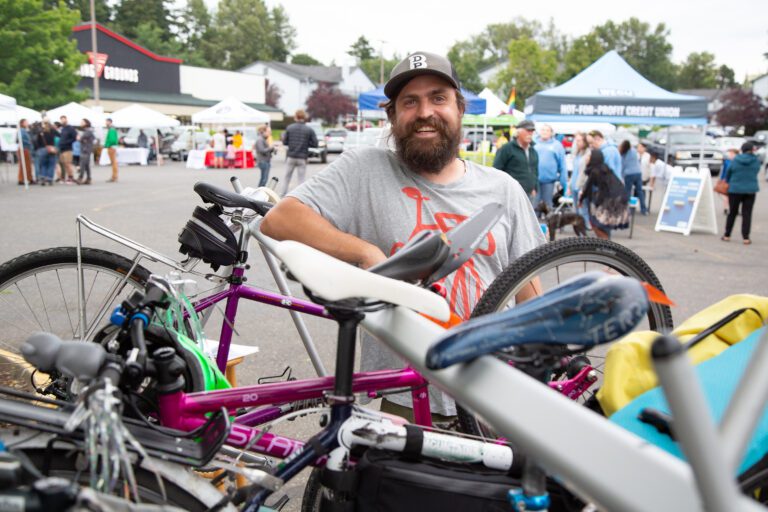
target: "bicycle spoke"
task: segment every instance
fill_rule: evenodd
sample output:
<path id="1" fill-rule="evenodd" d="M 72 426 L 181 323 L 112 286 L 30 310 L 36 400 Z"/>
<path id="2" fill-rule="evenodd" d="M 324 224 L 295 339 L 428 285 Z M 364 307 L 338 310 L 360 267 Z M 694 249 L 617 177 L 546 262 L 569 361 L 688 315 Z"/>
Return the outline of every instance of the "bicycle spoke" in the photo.
<path id="1" fill-rule="evenodd" d="M 45 302 L 44 296 L 41 289 L 40 288 L 39 280 L 37 276 L 37 274 L 34 275 L 34 276 L 38 291 L 40 295 L 41 301 L 49 327 L 49 330 L 53 330 L 52 327 L 50 319 Z"/>
<path id="2" fill-rule="evenodd" d="M 56 273 L 56 277 L 59 283 L 59 286 L 63 303 L 64 311 L 66 312 L 69 324 L 73 335 L 75 333 L 69 309 L 67 306 L 67 302 L 66 298 L 64 294 L 64 289 L 61 281 L 61 277 L 58 269 L 54 272 Z"/>

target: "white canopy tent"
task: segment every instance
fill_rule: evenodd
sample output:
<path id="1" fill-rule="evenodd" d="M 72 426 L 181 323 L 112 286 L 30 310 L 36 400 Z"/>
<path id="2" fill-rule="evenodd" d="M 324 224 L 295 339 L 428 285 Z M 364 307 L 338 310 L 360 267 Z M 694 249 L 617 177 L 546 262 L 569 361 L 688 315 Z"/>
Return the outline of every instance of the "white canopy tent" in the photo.
<path id="1" fill-rule="evenodd" d="M 211 124 L 226 125 L 253 123 L 261 123 L 268 124 L 270 121 L 270 116 L 245 104 L 232 96 L 223 100 L 217 104 L 192 115 L 192 122 L 196 124 Z"/>
<path id="2" fill-rule="evenodd" d="M 264 113 L 245 104 L 239 100 L 233 97 L 228 97 L 217 104 L 192 115 L 192 123 L 197 124 L 228 125 L 239 125 L 243 127 L 243 132 L 245 133 L 245 123 L 260 124 L 269 124 L 271 120 L 268 114 Z M 242 152 L 244 162 L 246 159 L 246 144 L 244 139 L 243 146 L 236 151 Z"/>
<path id="3" fill-rule="evenodd" d="M 157 129 L 175 127 L 180 125 L 179 121 L 173 118 L 151 109 L 137 104 L 133 104 L 116 111 L 110 115 L 114 126 L 120 128 L 128 128 L 151 129 L 154 131 L 154 135 L 157 151 L 157 166 L 161 164 L 159 139 L 157 135 Z"/>
<path id="4" fill-rule="evenodd" d="M 0 116 L 9 116 L 10 122 L 4 123 L 0 122 L 0 124 L 10 124 L 17 125 L 18 121 L 17 114 L 17 104 L 15 98 L 6 95 L 0 94 Z M 27 176 L 28 170 L 26 167 L 26 159 L 19 153 L 20 162 L 23 167 L 23 172 L 22 172 L 25 189 L 28 189 L 28 183 Z M 21 147 L 21 136 L 20 131 L 17 131 L 17 149 Z"/>
<path id="5" fill-rule="evenodd" d="M 0 110 L 0 125 L 17 125 L 18 121 L 22 119 L 27 119 L 30 123 L 42 121 L 42 117 L 40 113 L 34 110 L 17 104 L 15 110 L 7 109 Z"/>
<path id="6" fill-rule="evenodd" d="M 100 127 L 104 126 L 105 118 L 104 114 L 96 110 L 84 106 L 74 102 L 71 102 L 67 104 L 48 111 L 46 115 L 50 122 L 58 121 L 61 116 L 66 116 L 70 125 L 75 126 L 79 126 L 83 118 L 88 119 L 94 127 Z"/>
<path id="7" fill-rule="evenodd" d="M 512 112 L 509 112 L 508 104 L 496 96 L 490 89 L 486 88 L 477 95 L 486 100 L 486 110 L 485 115 L 487 116 L 494 117 L 503 114 L 511 114 L 516 118 L 521 120 L 525 118 L 525 113 L 514 108 Z"/>

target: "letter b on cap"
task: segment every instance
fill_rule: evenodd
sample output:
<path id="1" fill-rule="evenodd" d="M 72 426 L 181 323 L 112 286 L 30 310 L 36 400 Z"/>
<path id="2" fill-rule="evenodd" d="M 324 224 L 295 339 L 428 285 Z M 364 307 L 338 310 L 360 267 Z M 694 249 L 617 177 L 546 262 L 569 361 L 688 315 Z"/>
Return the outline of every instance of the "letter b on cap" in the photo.
<path id="1" fill-rule="evenodd" d="M 416 54 L 409 57 L 410 65 L 410 69 L 426 68 L 428 67 L 425 55 L 420 54 Z"/>

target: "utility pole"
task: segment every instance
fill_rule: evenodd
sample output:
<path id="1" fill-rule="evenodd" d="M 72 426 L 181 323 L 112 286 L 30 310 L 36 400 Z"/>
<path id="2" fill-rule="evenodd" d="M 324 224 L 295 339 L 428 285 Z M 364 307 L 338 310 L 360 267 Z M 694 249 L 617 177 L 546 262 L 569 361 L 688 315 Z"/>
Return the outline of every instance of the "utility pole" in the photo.
<path id="1" fill-rule="evenodd" d="M 387 42 L 383 40 L 379 40 L 380 44 L 380 82 L 379 80 L 380 85 L 384 85 L 384 67 L 383 46 Z"/>
<path id="2" fill-rule="evenodd" d="M 94 83 L 94 99 L 96 107 L 100 105 L 100 94 L 97 55 L 98 55 L 97 44 L 96 25 L 94 0 L 90 0 L 91 30 L 91 39 L 94 70 L 93 85 Z"/>

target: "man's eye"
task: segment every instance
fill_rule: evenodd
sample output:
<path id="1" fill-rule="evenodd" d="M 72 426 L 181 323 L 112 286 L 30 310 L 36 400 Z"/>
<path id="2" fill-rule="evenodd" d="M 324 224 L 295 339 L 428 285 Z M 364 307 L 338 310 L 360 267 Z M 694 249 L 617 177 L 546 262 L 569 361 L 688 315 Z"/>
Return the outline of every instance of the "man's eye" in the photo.
<path id="1" fill-rule="evenodd" d="M 435 96 L 434 98 L 434 102 L 437 103 L 445 103 L 446 99 L 446 97 L 442 96 Z"/>

